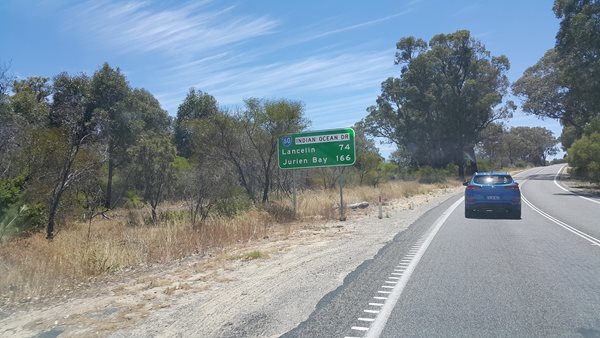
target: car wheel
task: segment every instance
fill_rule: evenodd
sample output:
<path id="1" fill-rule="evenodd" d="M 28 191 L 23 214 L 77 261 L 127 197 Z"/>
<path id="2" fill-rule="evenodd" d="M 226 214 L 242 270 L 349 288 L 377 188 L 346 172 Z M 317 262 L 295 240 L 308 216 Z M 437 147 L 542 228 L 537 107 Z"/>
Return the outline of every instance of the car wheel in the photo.
<path id="1" fill-rule="evenodd" d="M 514 219 L 521 219 L 521 208 L 516 208 L 511 211 L 511 217 Z"/>

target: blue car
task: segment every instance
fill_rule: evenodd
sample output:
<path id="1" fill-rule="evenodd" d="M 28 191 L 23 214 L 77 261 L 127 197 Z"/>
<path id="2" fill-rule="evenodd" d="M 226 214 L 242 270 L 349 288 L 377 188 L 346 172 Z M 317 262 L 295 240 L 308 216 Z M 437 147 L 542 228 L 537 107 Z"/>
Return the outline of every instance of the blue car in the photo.
<path id="1" fill-rule="evenodd" d="M 462 185 L 466 186 L 465 193 L 465 218 L 473 218 L 479 212 L 499 212 L 507 214 L 510 218 L 521 219 L 521 196 L 518 183 L 514 181 L 510 174 L 503 172 L 482 172 L 480 173 L 475 173 L 471 179 Z"/>

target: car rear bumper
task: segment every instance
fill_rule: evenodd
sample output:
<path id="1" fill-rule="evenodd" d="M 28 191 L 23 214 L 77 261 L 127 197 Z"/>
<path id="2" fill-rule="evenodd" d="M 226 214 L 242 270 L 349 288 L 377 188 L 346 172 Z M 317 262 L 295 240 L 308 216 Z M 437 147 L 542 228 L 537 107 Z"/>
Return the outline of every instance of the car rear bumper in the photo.
<path id="1" fill-rule="evenodd" d="M 521 206 L 520 202 L 516 203 L 503 201 L 497 202 L 480 202 L 466 203 L 465 206 L 466 209 L 476 211 L 509 211 L 520 210 Z"/>

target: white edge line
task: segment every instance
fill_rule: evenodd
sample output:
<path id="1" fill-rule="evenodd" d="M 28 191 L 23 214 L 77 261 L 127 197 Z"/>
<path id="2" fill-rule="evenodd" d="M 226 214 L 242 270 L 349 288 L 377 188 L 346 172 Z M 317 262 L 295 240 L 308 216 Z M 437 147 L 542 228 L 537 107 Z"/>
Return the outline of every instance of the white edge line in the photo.
<path id="1" fill-rule="evenodd" d="M 561 189 L 566 192 L 568 192 L 576 196 L 594 203 L 599 204 L 600 204 L 600 201 L 595 200 L 581 195 L 577 193 L 566 188 L 559 183 L 558 183 L 557 179 L 558 177 L 567 165 L 563 165 L 560 169 L 556 174 L 554 177 L 554 184 Z"/>
<path id="2" fill-rule="evenodd" d="M 390 315 L 401 295 L 409 279 L 426 250 L 441 227 L 452 213 L 463 201 L 465 197 L 462 197 L 458 200 L 447 209 L 444 212 L 435 222 L 432 229 L 423 243 L 414 259 L 408 267 L 405 273 L 393 290 L 385 304 L 382 308 L 364 338 L 375 338 L 380 336 L 388 320 Z"/>
<path id="3" fill-rule="evenodd" d="M 557 219 L 538 208 L 529 201 L 522 195 L 522 200 L 533 210 L 537 212 L 537 213 L 558 225 L 578 236 L 590 242 L 595 245 L 600 245 L 600 240 L 577 229 Z"/>

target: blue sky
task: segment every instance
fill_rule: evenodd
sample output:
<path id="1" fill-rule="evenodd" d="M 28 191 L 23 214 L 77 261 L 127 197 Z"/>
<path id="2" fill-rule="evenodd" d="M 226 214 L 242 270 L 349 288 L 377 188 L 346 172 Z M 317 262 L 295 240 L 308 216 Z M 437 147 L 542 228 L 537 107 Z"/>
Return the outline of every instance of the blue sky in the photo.
<path id="1" fill-rule="evenodd" d="M 215 96 L 221 106 L 236 109 L 247 97 L 295 99 L 304 102 L 307 116 L 312 122 L 311 130 L 350 126 L 366 116 L 366 108 L 374 103 L 383 79 L 399 74 L 399 67 L 393 65 L 396 42 L 402 37 L 414 36 L 429 40 L 434 34 L 466 29 L 483 42 L 493 55 L 507 55 L 511 63 L 510 80 L 515 81 L 554 44 L 559 22 L 552 12 L 553 1 L 511 1 L 376 0 L 368 1 L 315 0 L 293 1 L 258 0 L 252 1 L 153 1 L 149 0 L 117 1 L 30 1 L 0 1 L 0 63 L 8 64 L 16 77 L 41 76 L 51 77 L 62 71 L 91 74 L 105 62 L 120 67 L 133 87 L 143 87 L 153 93 L 172 116 L 191 86 Z M 539 119 L 519 113 L 506 124 L 513 126 L 545 126 L 559 136 L 561 128 L 557 121 Z M 392 147 L 383 145 L 382 153 L 388 155 Z"/>

